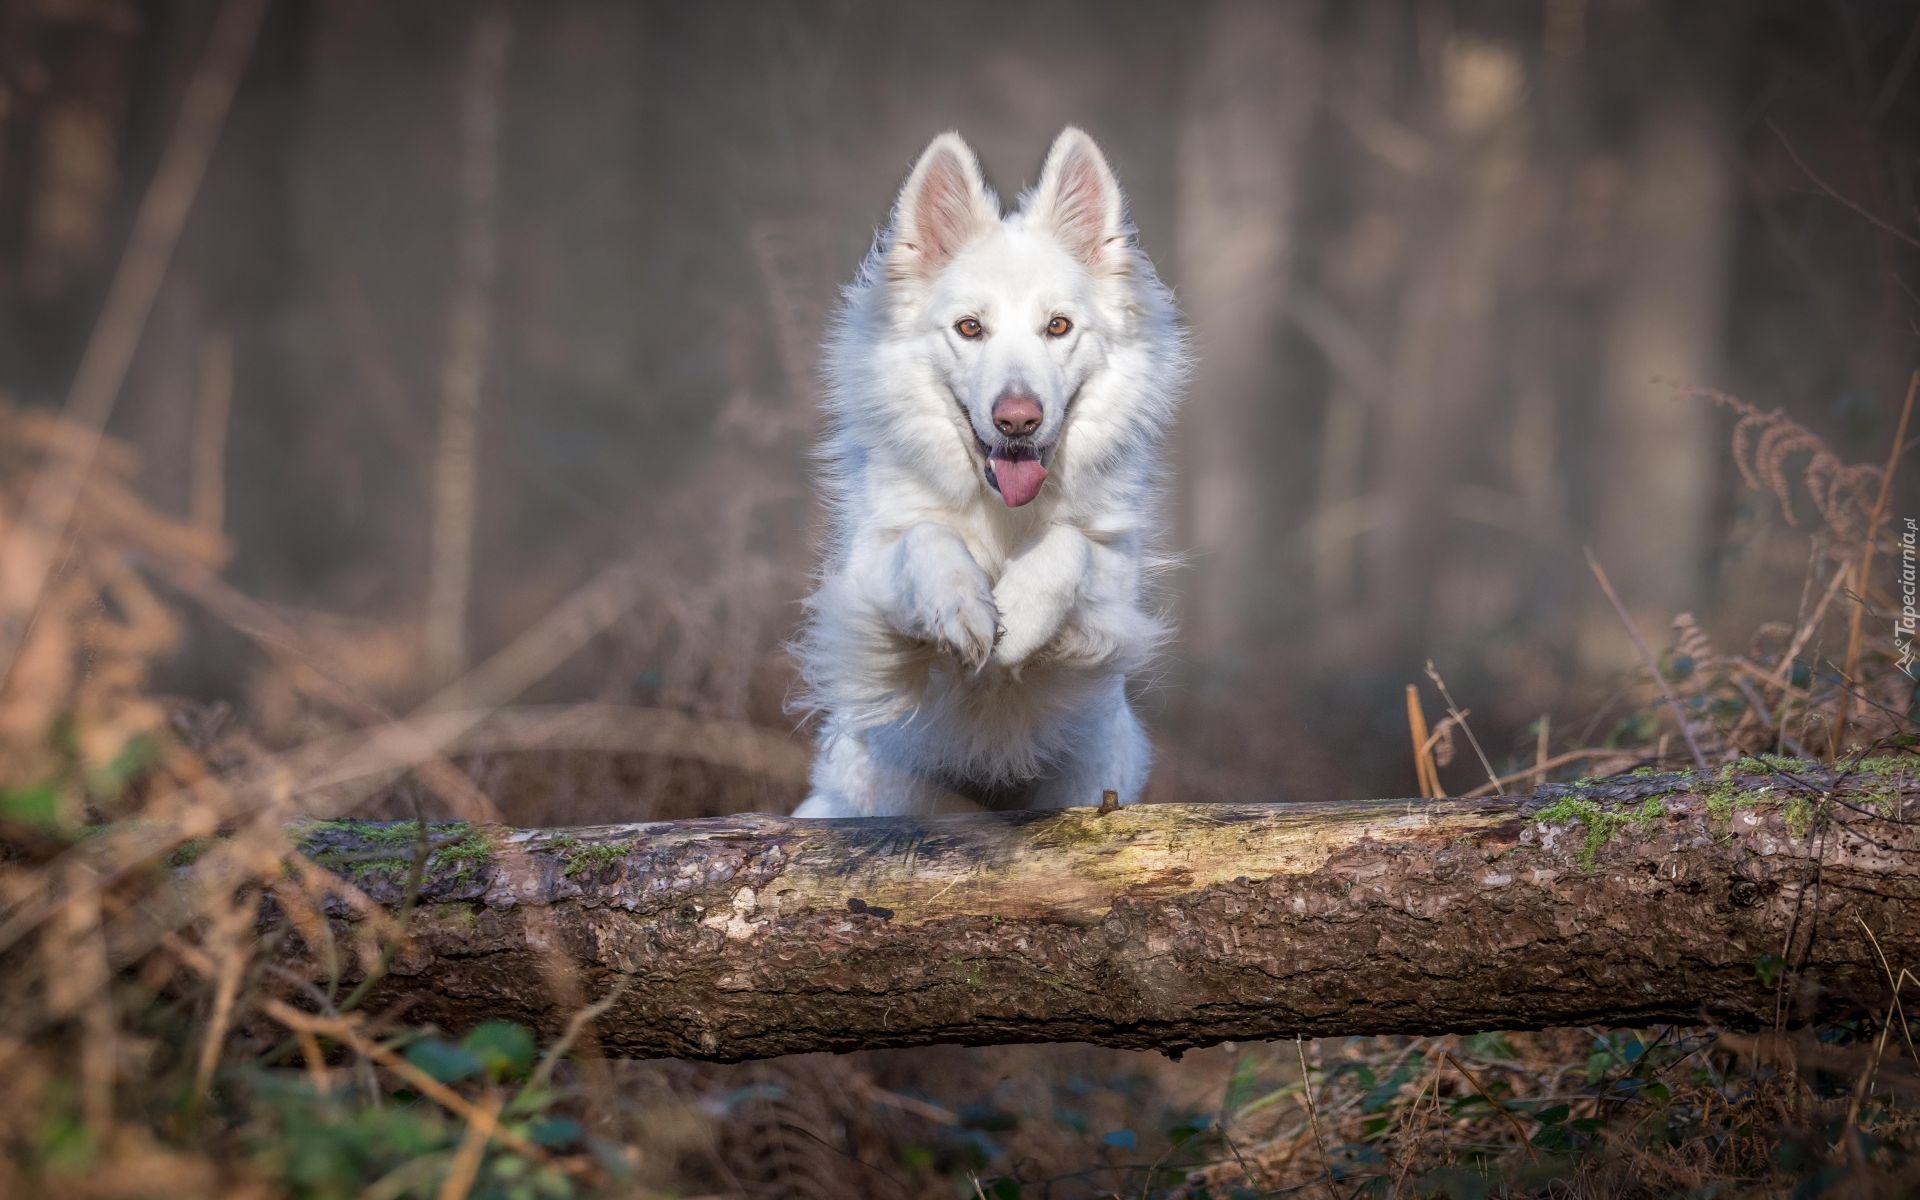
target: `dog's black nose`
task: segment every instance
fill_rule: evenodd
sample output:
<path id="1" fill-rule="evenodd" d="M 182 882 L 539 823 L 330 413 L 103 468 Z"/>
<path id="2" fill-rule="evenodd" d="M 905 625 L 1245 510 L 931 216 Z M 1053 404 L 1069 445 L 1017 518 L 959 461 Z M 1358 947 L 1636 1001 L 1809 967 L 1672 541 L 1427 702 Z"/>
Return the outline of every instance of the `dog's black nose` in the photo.
<path id="1" fill-rule="evenodd" d="M 995 426 L 1005 437 L 1020 437 L 1032 434 L 1042 423 L 1043 413 L 1037 398 L 1030 393 L 1010 389 L 1000 394 L 993 405 L 992 418 Z"/>

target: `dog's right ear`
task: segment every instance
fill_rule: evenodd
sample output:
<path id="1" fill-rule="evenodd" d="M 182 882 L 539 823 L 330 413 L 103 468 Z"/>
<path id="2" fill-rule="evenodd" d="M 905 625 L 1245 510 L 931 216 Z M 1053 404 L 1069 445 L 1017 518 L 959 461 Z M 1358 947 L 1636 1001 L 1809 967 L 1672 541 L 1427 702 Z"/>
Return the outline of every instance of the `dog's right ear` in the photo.
<path id="1" fill-rule="evenodd" d="M 903 187 L 895 207 L 887 252 L 888 274 L 896 280 L 926 280 L 976 238 L 988 231 L 1000 218 L 996 201 L 986 188 L 975 154 L 957 133 L 949 132 L 937 136 L 923 153 Z"/>

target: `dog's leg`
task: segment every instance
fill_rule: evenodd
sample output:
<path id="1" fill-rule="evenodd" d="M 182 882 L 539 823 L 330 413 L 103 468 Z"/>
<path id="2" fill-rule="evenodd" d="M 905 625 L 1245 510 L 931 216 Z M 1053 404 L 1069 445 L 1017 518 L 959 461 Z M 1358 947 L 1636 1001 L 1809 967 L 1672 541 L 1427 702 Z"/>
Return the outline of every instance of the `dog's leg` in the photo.
<path id="1" fill-rule="evenodd" d="M 888 761 L 884 755 L 876 754 L 867 731 L 838 730 L 830 726 L 822 731 L 810 777 L 810 795 L 791 815 L 803 818 L 856 817 L 929 813 L 952 807 L 946 791 L 920 774 Z"/>
<path id="2" fill-rule="evenodd" d="M 1033 808 L 1056 808 L 1100 805 L 1104 791 L 1115 791 L 1122 806 L 1137 802 L 1148 778 L 1152 756 L 1151 742 L 1126 698 L 1124 680 L 1116 676 L 1111 686 L 1084 715 L 1073 749 L 1054 771 L 1034 785 L 1030 802 Z"/>
<path id="3" fill-rule="evenodd" d="M 1124 537 L 1114 540 L 1084 539 L 1086 548 L 1076 589 L 1058 621 L 1039 650 L 1029 652 L 1038 663 L 1083 670 L 1109 669 L 1128 676 L 1142 667 L 1165 636 L 1159 619 L 1141 604 L 1141 554 L 1135 539 Z"/>
<path id="4" fill-rule="evenodd" d="M 1055 525 L 1009 560 L 992 593 L 1002 629 L 993 660 L 1002 667 L 1017 668 L 1055 636 L 1077 600 L 1090 565 L 1092 546 L 1084 534 L 1071 526 Z"/>
<path id="5" fill-rule="evenodd" d="M 993 649 L 997 619 L 990 583 L 958 534 L 945 525 L 923 520 L 900 532 L 890 545 L 880 541 L 856 551 L 851 567 L 862 591 L 889 625 L 911 639 L 933 643 L 971 669 L 983 665 Z"/>

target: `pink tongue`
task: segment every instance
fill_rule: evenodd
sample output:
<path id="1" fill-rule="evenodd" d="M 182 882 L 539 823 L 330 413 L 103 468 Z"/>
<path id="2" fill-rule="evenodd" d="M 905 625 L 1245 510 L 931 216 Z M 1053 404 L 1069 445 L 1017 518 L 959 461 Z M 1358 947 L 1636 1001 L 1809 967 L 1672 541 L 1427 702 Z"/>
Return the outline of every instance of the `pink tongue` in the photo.
<path id="1" fill-rule="evenodd" d="M 1000 494 L 1008 507 L 1024 506 L 1036 496 L 1047 475 L 1047 467 L 1036 457 L 1013 459 L 1003 457 L 999 451 L 989 457 Z"/>

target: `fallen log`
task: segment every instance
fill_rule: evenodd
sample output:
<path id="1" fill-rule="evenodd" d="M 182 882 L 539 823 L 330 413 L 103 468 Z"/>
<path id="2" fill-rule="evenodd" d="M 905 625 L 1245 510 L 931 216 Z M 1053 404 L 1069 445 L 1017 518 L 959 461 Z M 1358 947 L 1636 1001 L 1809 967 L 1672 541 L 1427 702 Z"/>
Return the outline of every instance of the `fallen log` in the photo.
<path id="1" fill-rule="evenodd" d="M 593 1026 L 608 1053 L 732 1060 L 798 1052 L 928 1044 L 1075 1041 L 1172 1051 L 1229 1040 L 1704 1021 L 1751 1027 L 1886 1012 L 1899 970 L 1920 964 L 1920 768 L 1901 760 L 1870 760 L 1849 773 L 1798 761 L 1750 760 L 1719 773 L 1658 774 L 1546 787 L 1524 798 L 1143 807 L 828 821 L 755 816 L 563 830 L 485 830 L 430 824 L 433 849 L 409 917 L 407 942 L 374 992 L 453 1028 L 501 1015 L 552 1030 L 568 1019 L 548 980 L 555 955 L 574 973 L 574 997 L 614 996 Z M 302 833 L 305 852 L 391 907 L 404 903 L 413 827 L 327 821 Z"/>

